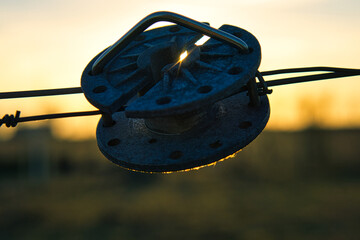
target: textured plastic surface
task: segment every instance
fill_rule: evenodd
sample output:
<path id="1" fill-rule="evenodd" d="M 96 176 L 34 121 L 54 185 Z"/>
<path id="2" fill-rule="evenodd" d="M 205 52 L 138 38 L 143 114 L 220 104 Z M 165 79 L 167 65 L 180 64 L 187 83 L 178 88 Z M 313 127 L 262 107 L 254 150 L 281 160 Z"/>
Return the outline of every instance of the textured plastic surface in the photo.
<path id="1" fill-rule="evenodd" d="M 225 25 L 219 29 L 239 37 L 249 45 L 250 53 L 245 54 L 233 47 L 217 40 L 211 39 L 200 47 L 196 47 L 192 44 L 202 36 L 181 26 L 169 26 L 144 32 L 138 37 L 137 42 L 132 43 L 123 50 L 110 62 L 106 66 L 101 74 L 94 76 L 90 74 L 92 64 L 97 57 L 90 62 L 84 71 L 82 78 L 82 88 L 87 99 L 96 107 L 105 112 L 114 113 L 125 104 L 139 92 L 144 95 L 127 105 L 126 116 L 136 118 L 149 118 L 179 114 L 201 108 L 214 103 L 238 90 L 247 83 L 249 79 L 254 77 L 261 60 L 260 46 L 255 37 L 245 30 L 233 26 Z M 185 50 L 189 50 L 189 55 L 182 63 L 178 62 L 179 56 Z"/>
<path id="2" fill-rule="evenodd" d="M 168 135 L 158 134 L 151 131 L 144 125 L 144 120 L 138 119 L 130 119 L 125 116 L 124 112 L 115 113 L 113 117 L 116 124 L 111 127 L 104 127 L 101 119 L 97 128 L 97 140 L 99 148 L 105 156 L 116 164 L 129 169 L 147 172 L 168 172 L 185 170 L 208 165 L 228 156 L 243 148 L 258 136 L 265 127 L 269 117 L 270 110 L 267 96 L 261 96 L 261 103 L 259 107 L 249 107 L 249 99 L 245 92 L 233 96 L 217 103 L 210 112 L 207 119 L 191 130 L 183 134 L 177 135 Z"/>
<path id="3" fill-rule="evenodd" d="M 140 35 L 106 65 L 102 73 L 97 75 L 91 75 L 91 69 L 93 64 L 102 52 L 97 55 L 87 66 L 84 70 L 81 80 L 81 86 L 85 96 L 89 102 L 97 108 L 105 112 L 112 113 L 119 109 L 123 105 L 125 104 L 139 92 L 153 81 L 152 73 L 150 69 L 145 69 L 141 66 L 137 65 L 139 56 L 149 49 L 160 45 L 173 43 L 181 51 L 187 43 L 195 42 L 201 35 L 189 29 L 179 26 L 168 26 L 144 32 Z"/>
<path id="4" fill-rule="evenodd" d="M 261 60 L 260 45 L 254 36 L 245 30 L 226 24 L 219 29 L 242 39 L 249 46 L 249 51 L 245 53 L 227 43 L 212 38 L 199 47 L 194 44 L 202 35 L 180 26 L 174 25 L 143 32 L 138 37 L 104 65 L 101 72 L 95 75 L 91 75 L 91 67 L 101 53 L 91 61 L 85 69 L 82 78 L 82 88 L 86 97 L 94 106 L 107 113 L 113 123 L 101 119 L 97 128 L 97 140 L 99 148 L 106 157 L 118 165 L 129 169 L 147 172 L 164 172 L 181 171 L 208 165 L 227 157 L 243 148 L 258 136 L 264 128 L 268 120 L 270 110 L 267 96 L 261 96 L 259 105 L 249 103 L 250 99 L 246 92 L 233 95 L 254 79 Z M 189 54 L 183 61 L 179 60 L 180 54 L 186 50 Z M 257 92 L 255 87 L 250 95 L 257 98 Z M 116 112 L 126 104 L 126 111 Z"/>

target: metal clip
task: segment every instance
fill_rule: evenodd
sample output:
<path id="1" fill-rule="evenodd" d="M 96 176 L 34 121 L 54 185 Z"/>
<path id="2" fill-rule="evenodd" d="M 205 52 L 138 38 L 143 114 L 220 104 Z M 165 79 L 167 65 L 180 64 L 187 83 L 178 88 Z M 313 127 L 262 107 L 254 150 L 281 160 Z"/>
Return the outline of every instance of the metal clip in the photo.
<path id="1" fill-rule="evenodd" d="M 105 65 L 134 39 L 140 34 L 153 24 L 160 21 L 166 21 L 175 23 L 200 33 L 232 45 L 237 48 L 241 51 L 245 53 L 249 51 L 248 45 L 244 41 L 237 37 L 233 35 L 218 29 L 213 28 L 208 25 L 194 20 L 178 14 L 170 12 L 156 12 L 149 15 L 143 19 L 138 23 L 131 29 L 122 37 L 105 51 L 94 63 L 92 67 L 92 74 L 95 75 L 101 73 Z"/>

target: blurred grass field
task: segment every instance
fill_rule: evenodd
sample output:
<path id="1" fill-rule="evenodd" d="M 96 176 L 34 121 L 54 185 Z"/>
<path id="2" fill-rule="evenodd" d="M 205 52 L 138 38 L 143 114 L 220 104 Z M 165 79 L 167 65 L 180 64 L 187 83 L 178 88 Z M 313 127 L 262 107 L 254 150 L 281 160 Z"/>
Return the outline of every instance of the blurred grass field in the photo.
<path id="1" fill-rule="evenodd" d="M 95 140 L 72 142 L 52 138 L 49 130 L 20 130 L 17 137 L 0 144 L 0 239 L 269 239 L 359 239 L 360 232 L 360 130 L 328 130 L 310 129 L 300 132 L 276 132 L 266 131 L 234 158 L 196 171 L 163 175 L 159 174 L 151 175 L 127 171 L 113 164 L 102 156 L 97 148 Z"/>

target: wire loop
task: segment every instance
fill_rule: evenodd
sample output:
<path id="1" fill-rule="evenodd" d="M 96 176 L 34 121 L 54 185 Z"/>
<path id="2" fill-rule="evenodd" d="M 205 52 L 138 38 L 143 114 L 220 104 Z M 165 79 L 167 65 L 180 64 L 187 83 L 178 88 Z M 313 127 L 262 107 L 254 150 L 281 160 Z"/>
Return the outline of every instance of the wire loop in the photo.
<path id="1" fill-rule="evenodd" d="M 259 71 L 257 71 L 256 76 L 257 80 L 258 79 L 260 83 L 260 89 L 258 89 L 258 93 L 260 96 L 270 94 L 274 91 L 273 90 L 268 88 L 268 86 L 262 75 Z"/>
<path id="2" fill-rule="evenodd" d="M 7 114 L 1 119 L 0 120 L 0 128 L 4 123 L 8 128 L 11 127 L 16 127 L 18 122 L 20 118 L 20 111 L 16 111 L 15 117 L 12 113 L 11 115 Z"/>

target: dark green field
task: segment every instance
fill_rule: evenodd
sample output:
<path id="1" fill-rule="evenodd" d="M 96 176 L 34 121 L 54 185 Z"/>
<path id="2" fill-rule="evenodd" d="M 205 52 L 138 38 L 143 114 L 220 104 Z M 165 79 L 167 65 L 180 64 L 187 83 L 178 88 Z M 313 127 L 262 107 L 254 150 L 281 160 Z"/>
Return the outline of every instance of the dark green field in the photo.
<path id="1" fill-rule="evenodd" d="M 152 175 L 130 172 L 114 165 L 99 153 L 95 141 L 79 142 L 72 142 L 53 139 L 46 129 L 42 131 L 20 131 L 17 138 L 0 144 L 0 239 L 207 239 L 327 239 L 359 239 L 360 233 L 360 130 L 309 130 L 301 132 L 264 132 L 252 143 L 234 158 L 200 170 L 166 175 L 156 174 Z"/>

